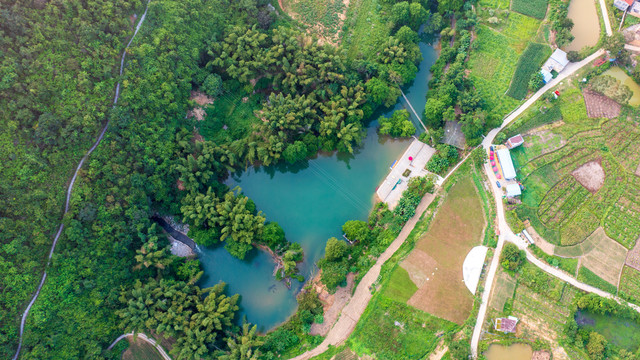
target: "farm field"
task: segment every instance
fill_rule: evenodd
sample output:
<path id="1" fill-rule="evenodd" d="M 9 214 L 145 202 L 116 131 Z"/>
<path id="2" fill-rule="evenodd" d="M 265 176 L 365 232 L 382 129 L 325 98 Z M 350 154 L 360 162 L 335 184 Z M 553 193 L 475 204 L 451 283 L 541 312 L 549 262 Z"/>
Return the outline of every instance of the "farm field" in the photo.
<path id="1" fill-rule="evenodd" d="M 504 309 L 506 304 L 509 300 L 513 298 L 514 293 L 516 286 L 516 280 L 508 274 L 502 271 L 500 271 L 496 278 L 494 287 L 492 293 L 490 306 L 501 313 Z"/>
<path id="2" fill-rule="evenodd" d="M 579 270 L 577 280 L 593 286 L 599 288 L 612 294 L 617 294 L 617 287 L 603 279 L 592 271 L 586 267 L 582 266 Z"/>
<path id="3" fill-rule="evenodd" d="M 598 228 L 589 238 L 593 237 L 597 237 L 596 246 L 589 252 L 584 255 L 582 259 L 582 266 L 587 268 L 595 274 L 609 283 L 617 287 L 620 274 L 624 266 L 628 250 L 618 243 L 606 236 L 602 228 Z"/>
<path id="4" fill-rule="evenodd" d="M 624 112 L 617 119 L 587 119 L 584 101 L 578 88 L 570 87 L 563 90 L 562 99 L 550 103 L 541 100 L 503 132 L 507 136 L 522 132 L 526 144 L 511 151 L 519 178 L 525 187 L 520 204 L 515 208 L 520 220 L 529 220 L 531 224 L 543 238 L 556 245 L 555 254 L 560 256 L 577 257 L 587 252 L 595 245 L 588 241 L 583 243 L 595 230 L 602 226 L 606 235 L 627 249 L 631 249 L 640 235 L 640 180 L 634 173 L 640 163 L 640 152 L 636 151 L 640 143 L 640 125 Z M 616 257 L 617 270 L 623 252 L 621 248 L 608 246 L 608 256 Z M 605 278 L 613 282 L 613 276 L 600 273 Z M 591 270 L 597 272 L 596 265 L 592 263 Z"/>
<path id="5" fill-rule="evenodd" d="M 476 28 L 477 37 L 475 41 L 477 48 L 471 52 L 469 60 L 470 76 L 473 80 L 477 90 L 485 100 L 490 110 L 499 116 L 503 116 L 517 106 L 518 101 L 510 97 L 504 97 L 515 71 L 518 60 L 529 43 L 535 39 L 540 24 L 539 20 L 518 13 L 512 12 L 503 20 L 496 24 L 482 22 Z M 488 17 L 497 9 L 508 9 L 508 4 L 501 1 L 484 1 L 479 4 L 481 15 Z"/>
<path id="6" fill-rule="evenodd" d="M 628 266 L 625 266 L 623 270 L 620 282 L 619 289 L 620 293 L 626 295 L 630 301 L 640 305 L 640 270 L 638 270 Z"/>
<path id="7" fill-rule="evenodd" d="M 507 94 L 517 100 L 522 100 L 527 94 L 529 81 L 534 73 L 537 73 L 544 62 L 551 54 L 551 50 L 549 46 L 542 44 L 534 43 L 530 43 L 520 57 L 516 66 Z"/>
<path id="8" fill-rule="evenodd" d="M 418 284 L 418 289 L 411 297 L 407 303 L 413 307 L 458 324 L 462 324 L 468 317 L 473 303 L 473 297 L 462 281 L 462 265 L 467 254 L 474 246 L 480 244 L 485 223 L 482 205 L 475 189 L 475 185 L 468 175 L 458 180 L 449 191 L 448 195 L 434 219 L 429 229 L 418 241 L 414 250 L 404 261 L 402 267 L 407 268 L 418 268 L 425 276 L 424 284 Z"/>
<path id="9" fill-rule="evenodd" d="M 523 341 L 531 343 L 541 341 L 549 347 L 553 354 L 553 359 L 566 359 L 569 352 L 583 353 L 579 350 L 560 346 L 560 341 L 563 337 L 564 328 L 571 318 L 572 312 L 572 304 L 579 290 L 545 273 L 527 262 L 514 278 L 500 270 L 497 279 L 497 284 L 503 283 L 505 276 L 515 283 L 515 292 L 510 293 L 508 304 L 504 309 L 496 310 L 493 304 L 500 302 L 505 298 L 504 293 L 496 286 L 491 296 L 490 302 L 492 309 L 488 313 L 488 319 L 484 326 L 490 332 L 483 336 L 484 347 L 493 341 L 512 340 L 514 335 L 506 335 L 496 334 L 487 328 L 493 325 L 490 319 L 509 315 L 517 317 L 519 321 L 515 336 Z"/>
<path id="10" fill-rule="evenodd" d="M 511 9 L 516 12 L 542 20 L 545 17 L 548 5 L 548 0 L 513 0 L 512 2 Z"/>

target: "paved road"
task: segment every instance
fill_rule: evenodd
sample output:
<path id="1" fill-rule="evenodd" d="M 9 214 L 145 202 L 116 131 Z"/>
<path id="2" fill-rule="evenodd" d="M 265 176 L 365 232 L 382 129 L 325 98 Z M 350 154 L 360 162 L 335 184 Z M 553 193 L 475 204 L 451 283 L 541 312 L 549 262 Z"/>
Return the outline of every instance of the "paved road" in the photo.
<path id="1" fill-rule="evenodd" d="M 44 284 L 47 277 L 46 269 L 49 265 L 53 254 L 55 250 L 57 243 L 64 228 L 64 224 L 61 223 L 55 236 L 48 257 L 44 272 L 40 282 L 30 302 L 22 315 L 21 320 L 19 334 L 19 341 L 17 350 L 13 358 L 15 360 L 19 357 L 22 345 L 25 323 L 31 308 L 37 299 Z M 93 146 L 87 152 L 82 158 L 76 168 L 66 193 L 65 207 L 63 217 L 68 213 L 71 194 L 79 171 L 91 153 L 95 150 L 102 140 L 109 126 L 110 120 L 107 120 L 107 122 L 102 130 Z M 145 11 L 140 19 L 130 40 L 123 51 L 121 59 L 120 76 L 122 76 L 126 52 L 144 22 L 150 0 L 148 0 Z M 115 107 L 119 98 L 120 86 L 120 82 L 117 82 L 116 91 L 114 98 L 113 105 Z"/>
<path id="2" fill-rule="evenodd" d="M 472 357 L 477 358 L 477 349 L 488 306 L 488 302 L 496 272 L 499 264 L 499 256 L 505 241 L 512 242 L 522 249 L 527 249 L 527 243 L 514 233 L 508 225 L 505 218 L 502 197 L 502 190 L 497 187 L 496 182 L 498 180 L 487 162 L 485 168 L 497 207 L 498 226 L 500 235 L 494 256 L 489 268 L 479 311 L 471 342 Z M 579 63 L 571 63 L 560 73 L 558 77 L 541 89 L 519 108 L 506 117 L 500 128 L 492 130 L 483 141 L 482 145 L 487 152 L 495 137 L 500 130 L 512 122 L 547 91 L 572 74 L 601 55 L 605 52 L 601 49 Z M 527 258 L 530 262 L 549 274 L 569 283 L 574 286 L 584 291 L 596 294 L 603 297 L 614 299 L 619 302 L 633 307 L 636 311 L 640 312 L 640 307 L 626 302 L 610 294 L 592 286 L 578 281 L 570 275 L 537 259 L 531 252 L 527 251 Z"/>
<path id="3" fill-rule="evenodd" d="M 149 343 L 156 348 L 162 357 L 166 360 L 172 360 L 171 358 L 159 344 L 153 339 L 142 333 L 138 333 L 137 335 L 133 333 L 127 333 L 129 334 L 124 334 L 118 337 L 107 349 L 110 350 L 120 341 L 125 338 L 129 336 L 135 336 L 140 339 Z"/>
<path id="4" fill-rule="evenodd" d="M 607 36 L 612 36 L 613 33 L 612 30 L 610 22 L 606 5 L 605 0 L 599 0 L 600 5 L 603 18 L 605 26 L 605 29 Z"/>

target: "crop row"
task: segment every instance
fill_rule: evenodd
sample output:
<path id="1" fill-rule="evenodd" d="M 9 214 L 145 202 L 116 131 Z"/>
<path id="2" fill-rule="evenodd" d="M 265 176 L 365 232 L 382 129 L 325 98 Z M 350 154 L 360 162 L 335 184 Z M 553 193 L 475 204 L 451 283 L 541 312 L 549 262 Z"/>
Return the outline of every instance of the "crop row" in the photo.
<path id="1" fill-rule="evenodd" d="M 512 10 L 520 13 L 524 15 L 530 16 L 541 20 L 545 17 L 548 5 L 548 0 L 512 0 Z"/>
<path id="2" fill-rule="evenodd" d="M 604 221 L 606 231 L 609 236 L 624 246 L 630 249 L 634 246 L 636 240 L 640 235 L 640 218 L 638 215 L 639 212 L 630 207 L 625 207 L 619 202 L 613 205 L 613 207 Z"/>
<path id="3" fill-rule="evenodd" d="M 519 100 L 521 100 L 527 95 L 529 82 L 533 74 L 539 71 L 539 69 L 550 53 L 549 46 L 537 43 L 530 43 L 520 57 L 516 66 L 507 95 Z M 531 0 L 526 0 L 521 2 L 531 3 Z M 520 0 L 514 0 L 514 7 L 516 6 L 516 2 Z M 546 0 L 542 0 L 546 5 Z M 546 12 L 546 7 L 544 9 Z"/>
<path id="4" fill-rule="evenodd" d="M 620 283 L 620 291 L 624 293 L 630 297 L 631 301 L 635 302 L 636 304 L 640 304 L 640 271 L 630 267 L 626 266 L 623 271 Z"/>
<path id="5" fill-rule="evenodd" d="M 552 210 L 554 206 L 559 206 L 558 201 L 566 197 L 570 196 L 571 191 L 574 189 L 578 182 L 572 177 L 565 177 L 558 183 L 554 187 L 550 189 L 542 200 L 539 206 L 538 212 L 539 216 L 541 216 L 546 213 Z"/>
<path id="6" fill-rule="evenodd" d="M 561 245 L 566 246 L 577 244 L 581 242 L 597 229 L 600 223 L 600 219 L 588 210 L 586 204 L 569 221 L 565 221 L 561 229 Z"/>
<path id="7" fill-rule="evenodd" d="M 573 216 L 584 203 L 587 198 L 591 195 L 588 190 L 581 186 L 578 186 L 573 193 L 561 203 L 559 207 L 555 206 L 558 210 L 553 214 L 550 210 L 546 215 L 548 218 L 547 222 L 551 225 L 561 226 L 562 225 Z"/>

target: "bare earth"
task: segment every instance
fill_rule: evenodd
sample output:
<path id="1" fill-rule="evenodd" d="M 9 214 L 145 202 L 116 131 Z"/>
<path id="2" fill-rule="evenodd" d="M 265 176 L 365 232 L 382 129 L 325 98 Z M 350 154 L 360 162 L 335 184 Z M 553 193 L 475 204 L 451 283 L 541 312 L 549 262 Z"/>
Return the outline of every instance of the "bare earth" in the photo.
<path id="1" fill-rule="evenodd" d="M 437 261 L 425 252 L 417 249 L 410 253 L 411 254 L 399 265 L 407 271 L 411 280 L 418 288 L 422 287 L 429 278 L 431 273 L 425 269 L 437 269 Z"/>
<path id="2" fill-rule="evenodd" d="M 533 238 L 535 245 L 545 252 L 546 254 L 550 255 L 554 255 L 555 249 L 555 245 L 550 243 L 540 236 L 537 232 L 532 226 L 528 226 L 526 229 L 529 234 Z"/>
<path id="3" fill-rule="evenodd" d="M 603 186 L 605 178 L 605 174 L 602 167 L 598 161 L 591 161 L 584 164 L 572 172 L 572 176 L 582 185 L 588 190 L 592 193 L 596 192 Z"/>
<path id="4" fill-rule="evenodd" d="M 601 226 L 590 237 L 596 236 L 599 240 L 595 248 L 582 258 L 582 265 L 586 267 L 606 281 L 618 287 L 620 274 L 627 258 L 627 249 L 616 241 L 606 236 Z"/>
<path id="5" fill-rule="evenodd" d="M 532 356 L 531 360 L 550 360 L 551 356 L 551 354 L 547 351 L 535 351 Z"/>
<path id="6" fill-rule="evenodd" d="M 324 320 L 322 324 L 312 324 L 310 331 L 310 335 L 318 335 L 325 336 L 336 321 L 344 307 L 351 298 L 351 295 L 354 284 L 355 273 L 349 273 L 347 276 L 347 287 L 338 287 L 337 291 L 333 294 L 329 294 L 323 289 L 315 289 L 320 295 L 321 301 L 326 305 L 324 308 Z"/>
<path id="7" fill-rule="evenodd" d="M 621 105 L 605 96 L 595 92 L 588 90 L 583 91 L 584 98 L 588 116 L 591 118 L 607 118 L 611 119 L 619 116 L 621 109 Z"/>
<path id="8" fill-rule="evenodd" d="M 201 121 L 203 120 L 206 114 L 205 109 L 206 105 L 213 104 L 213 99 L 201 92 L 196 91 L 192 91 L 191 94 L 190 100 L 194 100 L 199 106 L 194 108 L 186 113 L 188 118 L 194 117 L 196 120 Z"/>

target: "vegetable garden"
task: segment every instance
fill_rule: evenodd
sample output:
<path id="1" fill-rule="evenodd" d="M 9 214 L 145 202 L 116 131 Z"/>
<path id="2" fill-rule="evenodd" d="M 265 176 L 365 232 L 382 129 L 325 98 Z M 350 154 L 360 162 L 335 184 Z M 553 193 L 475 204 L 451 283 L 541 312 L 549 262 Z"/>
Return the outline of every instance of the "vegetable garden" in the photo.
<path id="1" fill-rule="evenodd" d="M 545 16 L 547 11 L 548 4 L 548 0 L 513 0 L 512 2 L 511 9 L 516 12 L 542 20 Z"/>
<path id="2" fill-rule="evenodd" d="M 522 54 L 519 59 L 508 90 L 506 94 L 518 100 L 522 100 L 527 95 L 529 83 L 532 75 L 538 72 L 543 63 L 551 54 L 550 46 L 536 43 L 530 43 Z"/>

